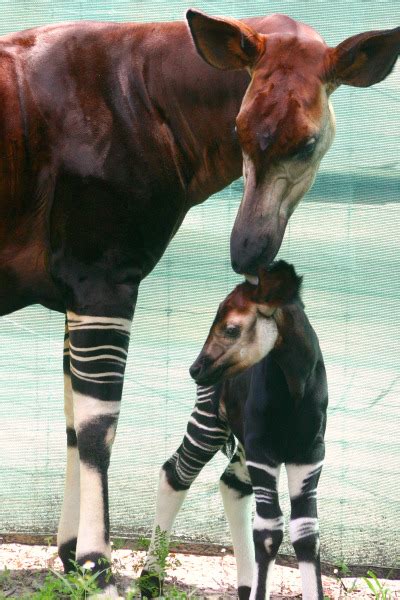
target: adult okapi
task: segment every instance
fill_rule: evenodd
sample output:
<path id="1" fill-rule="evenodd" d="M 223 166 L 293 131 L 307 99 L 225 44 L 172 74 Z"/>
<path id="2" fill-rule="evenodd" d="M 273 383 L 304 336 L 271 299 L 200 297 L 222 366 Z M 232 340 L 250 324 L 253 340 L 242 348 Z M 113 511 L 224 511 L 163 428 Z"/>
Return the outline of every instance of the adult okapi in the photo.
<path id="1" fill-rule="evenodd" d="M 66 313 L 65 400 L 68 451 L 66 489 L 58 535 L 59 553 L 67 570 L 73 557 L 81 564 L 89 560 L 101 571 L 110 556 L 107 471 L 118 418 L 131 323 L 140 282 L 154 267 L 191 206 L 201 202 L 241 175 L 244 156 L 245 191 L 231 238 L 232 265 L 236 271 L 256 274 L 259 265 L 267 265 L 277 254 L 290 215 L 311 184 L 320 161 L 334 137 L 334 118 L 328 95 L 341 84 L 367 87 L 384 79 L 393 68 L 399 52 L 400 30 L 373 31 L 354 36 L 331 49 L 313 29 L 284 16 L 235 20 L 209 17 L 193 10 L 188 11 L 189 30 L 185 22 L 136 24 L 82 22 L 42 27 L 2 37 L 0 43 L 0 145 L 0 316 L 36 302 Z M 97 579 L 106 596 L 117 595 L 112 580 L 102 575 Z"/>

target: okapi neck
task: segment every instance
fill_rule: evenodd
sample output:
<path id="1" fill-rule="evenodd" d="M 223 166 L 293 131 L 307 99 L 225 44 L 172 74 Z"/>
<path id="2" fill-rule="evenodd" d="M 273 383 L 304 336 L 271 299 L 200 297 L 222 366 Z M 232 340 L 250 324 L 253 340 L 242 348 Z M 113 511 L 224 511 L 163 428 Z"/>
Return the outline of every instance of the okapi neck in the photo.
<path id="1" fill-rule="evenodd" d="M 278 339 L 274 349 L 274 357 L 287 377 L 301 374 L 303 378 L 307 378 L 314 366 L 319 354 L 319 346 L 317 337 L 304 311 L 303 305 L 300 301 L 277 310 L 275 314 L 275 318 L 278 329 Z"/>

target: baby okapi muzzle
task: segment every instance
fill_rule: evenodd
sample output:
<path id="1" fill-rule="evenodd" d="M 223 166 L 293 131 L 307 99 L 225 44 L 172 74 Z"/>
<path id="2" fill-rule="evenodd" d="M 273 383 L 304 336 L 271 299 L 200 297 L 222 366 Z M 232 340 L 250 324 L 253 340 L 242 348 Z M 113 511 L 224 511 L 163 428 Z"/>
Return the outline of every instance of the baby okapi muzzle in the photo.
<path id="1" fill-rule="evenodd" d="M 297 275 L 293 266 L 281 260 L 274 263 L 269 267 L 260 269 L 258 284 L 253 285 L 247 281 L 237 286 L 220 305 L 206 341 L 198 357 L 190 368 L 190 374 L 198 385 L 213 385 L 219 381 L 236 375 L 258 362 L 272 350 L 279 341 L 279 310 L 297 298 L 299 294 L 302 278 Z"/>

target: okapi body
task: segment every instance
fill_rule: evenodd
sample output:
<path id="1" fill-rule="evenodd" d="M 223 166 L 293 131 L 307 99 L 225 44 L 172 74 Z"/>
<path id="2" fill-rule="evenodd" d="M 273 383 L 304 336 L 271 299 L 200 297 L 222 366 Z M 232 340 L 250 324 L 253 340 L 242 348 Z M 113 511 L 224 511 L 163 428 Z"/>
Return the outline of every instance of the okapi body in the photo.
<path id="1" fill-rule="evenodd" d="M 235 20 L 208 17 L 195 11 L 188 11 L 190 30 L 184 22 L 136 24 L 80 22 L 40 27 L 0 38 L 0 316 L 36 302 L 66 314 L 64 365 L 68 452 L 66 486 L 58 537 L 60 555 L 68 571 L 71 558 L 95 563 L 95 570 L 102 570 L 110 557 L 107 470 L 118 419 L 131 324 L 140 282 L 156 265 L 189 209 L 241 176 L 244 156 L 245 191 L 231 240 L 233 268 L 255 274 L 260 265 L 267 265 L 276 255 L 290 214 L 311 184 L 322 157 L 332 142 L 334 127 L 329 95 L 339 84 L 369 86 L 388 76 L 398 56 L 399 30 L 377 31 L 353 36 L 335 48 L 329 48 L 314 30 L 285 16 Z M 97 579 L 107 596 L 117 595 L 112 579 Z"/>
<path id="2" fill-rule="evenodd" d="M 248 283 L 240 284 L 221 304 L 203 349 L 190 370 L 193 378 L 198 382 L 196 402 L 182 443 L 161 469 L 154 529 L 142 581 L 142 594 L 146 597 L 160 596 L 162 585 L 159 575 L 161 566 L 157 562 L 160 531 L 168 538 L 175 518 L 191 485 L 207 462 L 220 450 L 228 446 L 233 432 L 239 443 L 220 480 L 220 491 L 230 527 L 237 566 L 239 600 L 269 600 L 271 573 L 283 536 L 284 520 L 278 497 L 278 483 L 281 465 L 285 463 L 291 504 L 290 535 L 299 563 L 302 578 L 303 598 L 307 600 L 324 600 L 320 567 L 319 534 L 317 511 L 317 488 L 325 453 L 324 440 L 328 394 L 324 363 L 317 336 L 306 315 L 299 294 L 300 279 L 290 265 L 282 261 L 261 272 L 260 284 L 256 287 Z M 251 531 L 252 493 L 256 499 L 256 512 Z"/>

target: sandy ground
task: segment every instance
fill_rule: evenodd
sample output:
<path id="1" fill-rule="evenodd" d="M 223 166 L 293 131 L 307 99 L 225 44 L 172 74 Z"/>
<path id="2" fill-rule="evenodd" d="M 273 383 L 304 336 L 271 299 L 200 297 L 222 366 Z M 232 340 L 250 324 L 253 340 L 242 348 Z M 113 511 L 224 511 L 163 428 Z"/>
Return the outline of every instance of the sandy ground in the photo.
<path id="1" fill-rule="evenodd" d="M 186 591 L 189 597 L 205 599 L 221 599 L 230 600 L 235 598 L 235 562 L 232 556 L 221 553 L 221 556 L 199 556 L 179 554 L 171 555 L 167 581 L 181 590 Z M 44 578 L 49 569 L 61 571 L 61 565 L 54 546 L 31 546 L 19 544 L 0 544 L 0 590 L 5 598 L 17 598 L 34 591 L 40 590 Z M 113 551 L 114 570 L 117 574 L 118 587 L 121 594 L 135 587 L 135 579 L 139 574 L 145 553 L 122 549 Z M 329 599 L 356 598 L 375 598 L 362 579 L 347 578 L 340 580 L 334 577 L 323 577 L 324 592 Z M 271 600 L 301 598 L 301 585 L 299 573 L 296 569 L 276 565 Z M 393 599 L 400 599 L 400 581 L 380 580 L 381 585 L 391 590 Z"/>

